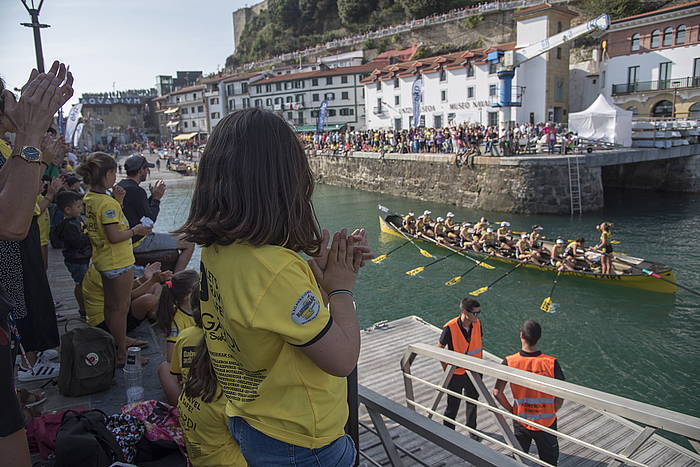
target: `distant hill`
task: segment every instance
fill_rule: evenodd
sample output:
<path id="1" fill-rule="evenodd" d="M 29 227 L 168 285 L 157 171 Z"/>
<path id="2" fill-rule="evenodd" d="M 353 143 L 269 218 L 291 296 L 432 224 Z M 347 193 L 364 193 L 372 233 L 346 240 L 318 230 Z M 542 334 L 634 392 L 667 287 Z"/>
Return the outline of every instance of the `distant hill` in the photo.
<path id="1" fill-rule="evenodd" d="M 230 67 L 304 48 L 353 34 L 369 31 L 408 20 L 445 12 L 455 8 L 467 7 L 481 2 L 473 0 L 267 0 L 267 8 L 248 19 L 237 43 L 235 53 L 227 58 L 225 66 Z M 611 15 L 613 19 L 655 9 L 674 2 L 666 1 L 620 0 L 572 0 L 569 5 L 581 13 L 583 19 L 589 19 L 605 12 Z M 464 37 L 457 37 L 432 48 L 435 53 L 465 46 Z M 406 42 L 396 37 L 384 44 L 368 43 L 365 48 L 386 48 Z M 478 21 L 464 23 L 463 29 L 476 29 Z M 506 21 L 502 21 L 501 26 L 509 26 Z"/>

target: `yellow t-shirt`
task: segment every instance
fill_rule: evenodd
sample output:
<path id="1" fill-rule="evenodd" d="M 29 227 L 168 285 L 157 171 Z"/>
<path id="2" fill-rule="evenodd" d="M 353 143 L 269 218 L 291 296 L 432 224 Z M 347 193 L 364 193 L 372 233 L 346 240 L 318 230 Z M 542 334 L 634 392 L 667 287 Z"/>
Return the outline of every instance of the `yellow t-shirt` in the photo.
<path id="1" fill-rule="evenodd" d="M 40 233 L 40 242 L 41 246 L 48 245 L 49 243 L 50 226 L 49 213 L 48 208 L 43 211 L 44 212 L 39 211 L 37 220 Z M 44 196 L 40 194 L 37 198 L 37 203 L 35 207 L 35 215 L 37 215 L 36 211 L 39 207 L 39 203 L 44 199 Z"/>
<path id="2" fill-rule="evenodd" d="M 92 326 L 96 326 L 104 321 L 104 294 L 101 274 L 97 270 L 94 264 L 90 264 L 87 272 L 84 277 L 81 287 L 83 292 L 85 309 L 87 322 Z"/>
<path id="3" fill-rule="evenodd" d="M 88 191 L 83 199 L 88 233 L 92 246 L 92 260 L 98 271 L 104 271 L 127 267 L 133 265 L 135 261 L 130 239 L 117 243 L 110 243 L 103 226 L 111 224 L 119 224 L 119 231 L 129 230 L 129 224 L 118 202 L 113 198 L 105 194 Z"/>
<path id="4" fill-rule="evenodd" d="M 175 343 L 180 333 L 186 329 L 191 327 L 196 326 L 194 319 L 191 315 L 184 312 L 177 308 L 171 324 L 171 328 L 166 339 L 167 342 Z"/>
<path id="5" fill-rule="evenodd" d="M 178 398 L 179 420 L 185 437 L 189 459 L 194 467 L 233 466 L 243 466 L 247 464 L 237 444 L 233 439 L 228 429 L 225 411 L 226 399 L 220 391 L 213 401 L 207 403 L 200 398 L 190 398 L 182 392 Z M 203 330 L 195 325 L 182 331 L 176 341 L 171 362 L 171 373 L 182 376 L 183 380 L 187 378 L 196 347 L 203 337 Z"/>
<path id="6" fill-rule="evenodd" d="M 308 345 L 323 336 L 332 324 L 331 315 L 321 299 L 321 293 L 308 264 L 296 252 L 277 246 L 254 247 L 247 244 L 237 242 L 227 246 L 215 245 L 201 249 L 202 285 L 200 301 L 207 344 L 217 378 L 228 401 L 225 414 L 244 418 L 252 427 L 278 440 L 311 449 L 323 447 L 342 436 L 348 413 L 346 379 L 327 374 L 302 352 L 300 346 Z"/>

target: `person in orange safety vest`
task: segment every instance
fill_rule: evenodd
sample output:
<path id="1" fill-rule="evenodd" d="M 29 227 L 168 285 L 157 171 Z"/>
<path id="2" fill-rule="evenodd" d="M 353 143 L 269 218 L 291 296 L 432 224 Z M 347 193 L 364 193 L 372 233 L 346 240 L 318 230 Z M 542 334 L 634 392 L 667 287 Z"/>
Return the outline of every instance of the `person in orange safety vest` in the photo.
<path id="1" fill-rule="evenodd" d="M 471 298 L 464 298 L 460 304 L 460 315 L 447 322 L 443 327 L 438 346 L 463 354 L 482 359 L 482 328 L 478 317 L 481 312 L 480 305 L 477 301 Z M 448 385 L 447 389 L 474 399 L 478 399 L 478 393 L 465 369 L 461 368 L 456 368 Z M 445 417 L 455 420 L 459 409 L 461 399 L 447 394 L 447 406 L 444 413 Z M 466 425 L 472 428 L 476 428 L 476 421 L 477 413 L 475 403 L 466 402 Z M 455 430 L 455 425 L 445 420 L 444 425 Z M 479 439 L 475 434 L 469 434 L 474 439 Z M 443 363 L 443 369 L 447 365 Z"/>
<path id="2" fill-rule="evenodd" d="M 514 404 L 510 403 L 504 392 L 506 381 L 498 380 L 493 391 L 494 396 L 505 409 L 516 415 L 554 430 L 558 429 L 556 413 L 563 404 L 563 400 L 539 391 L 511 383 L 511 389 L 514 399 Z M 556 358 L 542 353 L 536 346 L 542 334 L 541 326 L 535 321 L 529 320 L 524 322 L 520 330 L 521 348 L 519 352 L 506 357 L 502 363 L 510 367 L 561 380 L 565 379 L 562 371 Z M 524 452 L 528 452 L 532 441 L 535 441 L 540 459 L 553 465 L 557 464 L 559 453 L 558 439 L 555 435 L 545 432 L 531 425 L 517 421 L 513 421 L 514 433 Z"/>

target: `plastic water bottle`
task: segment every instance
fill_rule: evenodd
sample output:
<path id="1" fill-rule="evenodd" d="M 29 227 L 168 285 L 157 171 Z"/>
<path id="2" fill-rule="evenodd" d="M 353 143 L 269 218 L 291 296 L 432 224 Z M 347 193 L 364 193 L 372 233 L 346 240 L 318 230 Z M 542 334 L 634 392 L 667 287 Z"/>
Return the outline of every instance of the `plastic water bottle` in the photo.
<path id="1" fill-rule="evenodd" d="M 126 386 L 127 403 L 132 404 L 130 403 L 142 401 L 144 397 L 143 378 L 143 370 L 141 362 L 141 347 L 129 347 L 127 353 L 127 359 L 124 371 Z"/>

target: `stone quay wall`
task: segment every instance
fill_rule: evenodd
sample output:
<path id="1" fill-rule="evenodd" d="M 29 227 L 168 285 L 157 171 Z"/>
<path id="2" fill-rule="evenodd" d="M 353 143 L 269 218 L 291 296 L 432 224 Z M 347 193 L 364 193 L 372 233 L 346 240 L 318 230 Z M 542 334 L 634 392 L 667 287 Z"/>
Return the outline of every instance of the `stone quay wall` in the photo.
<path id="1" fill-rule="evenodd" d="M 337 157 L 321 156 L 308 158 L 317 182 L 369 191 L 472 208 L 517 213 L 570 214 L 570 193 L 567 159 L 543 156 L 535 158 L 504 158 L 478 157 L 475 168 L 455 167 L 452 155 L 406 154 L 391 154 L 382 159 L 372 153 L 356 153 L 350 157 Z M 604 202 L 601 166 L 587 167 L 581 157 L 580 174 L 583 211 L 592 211 L 602 208 Z"/>
<path id="2" fill-rule="evenodd" d="M 630 164 L 603 167 L 603 178 L 605 186 L 660 191 L 665 191 L 695 193 L 700 193 L 700 154 L 688 157 L 642 162 Z"/>

